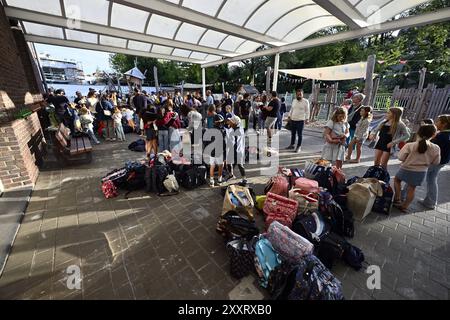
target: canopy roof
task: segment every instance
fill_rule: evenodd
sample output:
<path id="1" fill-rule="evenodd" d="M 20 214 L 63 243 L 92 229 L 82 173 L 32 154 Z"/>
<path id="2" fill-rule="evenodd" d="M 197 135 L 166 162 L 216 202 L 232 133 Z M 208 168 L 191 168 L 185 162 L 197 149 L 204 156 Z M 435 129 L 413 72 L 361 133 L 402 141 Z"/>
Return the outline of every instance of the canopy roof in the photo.
<path id="1" fill-rule="evenodd" d="M 55 0 L 0 0 L 8 17 L 19 20 L 28 41 L 49 44 L 173 60 L 203 64 L 217 64 L 239 60 L 264 45 L 268 47 L 267 54 L 273 54 L 277 48 L 288 50 L 316 32 L 332 26 L 349 26 L 354 38 L 365 35 L 360 30 L 371 28 L 371 33 L 377 33 L 378 27 L 401 12 L 429 1 L 419 0 L 247 0 Z M 438 15 L 433 15 L 419 21 L 411 20 L 406 25 L 426 24 L 449 19 L 449 10 Z M 391 28 L 402 25 L 393 24 Z"/>
<path id="2" fill-rule="evenodd" d="M 294 69 L 282 69 L 278 71 L 289 74 L 310 79 L 329 81 L 333 81 L 348 80 L 365 78 L 366 76 L 367 62 L 360 62 L 356 63 L 335 66 L 318 68 Z"/>

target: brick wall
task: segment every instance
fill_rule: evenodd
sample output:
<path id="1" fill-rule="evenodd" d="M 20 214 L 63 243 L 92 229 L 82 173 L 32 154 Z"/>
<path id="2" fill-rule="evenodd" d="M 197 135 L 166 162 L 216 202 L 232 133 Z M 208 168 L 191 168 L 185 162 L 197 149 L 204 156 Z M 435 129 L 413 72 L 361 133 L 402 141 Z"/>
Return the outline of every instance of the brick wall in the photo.
<path id="1" fill-rule="evenodd" d="M 0 180 L 5 190 L 26 186 L 33 185 L 38 177 L 39 171 L 36 161 L 36 154 L 32 154 L 32 150 L 42 150 L 44 141 L 38 115 L 34 113 L 25 119 L 16 119 L 17 112 L 24 108 L 33 110 L 39 107 L 43 99 L 37 84 L 29 49 L 21 31 L 16 29 L 11 29 L 11 25 L 4 12 L 4 8 L 0 5 L 0 57 L 0 113 Z"/>

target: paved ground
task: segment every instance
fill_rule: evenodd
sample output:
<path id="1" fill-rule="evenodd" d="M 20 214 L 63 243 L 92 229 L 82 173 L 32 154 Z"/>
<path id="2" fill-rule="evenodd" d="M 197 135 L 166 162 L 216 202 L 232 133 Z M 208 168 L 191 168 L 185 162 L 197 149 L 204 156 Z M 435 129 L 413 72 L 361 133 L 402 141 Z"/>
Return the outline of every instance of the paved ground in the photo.
<path id="1" fill-rule="evenodd" d="M 95 147 L 93 164 L 41 172 L 36 186 L 4 272 L 0 280 L 0 298 L 8 299 L 261 299 L 268 295 L 258 289 L 255 280 L 251 277 L 236 282 L 229 274 L 229 267 L 223 241 L 215 232 L 215 224 L 221 211 L 222 199 L 219 189 L 212 189 L 206 186 L 174 197 L 159 198 L 155 195 L 134 191 L 127 200 L 122 195 L 114 199 L 106 200 L 100 191 L 99 178 L 111 169 L 120 166 L 127 160 L 138 158 L 142 155 L 128 151 L 125 143 L 106 143 Z M 366 288 L 367 273 L 353 271 L 341 263 L 331 270 L 342 281 L 346 299 L 449 299 L 450 279 L 450 195 L 446 186 L 450 174 L 447 169 L 440 176 L 440 204 L 436 211 L 425 211 L 417 204 L 412 205 L 414 213 L 405 215 L 394 211 L 389 217 L 373 213 L 362 223 L 357 223 L 355 237 L 351 242 L 363 249 L 369 263 L 381 266 L 381 290 L 370 290 Z M 281 152 L 281 163 L 290 166 L 301 166 L 305 159 L 317 156 L 323 144 L 319 133 L 308 130 L 301 155 Z M 68 274 L 67 268 L 72 265 L 79 266 L 83 276 L 80 290 L 67 289 Z M 370 156 L 362 164 L 344 166 L 347 176 L 362 175 L 371 163 Z M 253 167 L 248 173 L 257 190 L 261 191 L 268 177 L 259 177 L 259 171 Z M 394 174 L 399 164 L 393 161 L 389 171 Z M 372 155 L 372 150 L 365 150 L 365 154 Z M 286 142 L 284 135 L 281 141 Z M 419 196 L 424 192 L 420 189 Z"/>

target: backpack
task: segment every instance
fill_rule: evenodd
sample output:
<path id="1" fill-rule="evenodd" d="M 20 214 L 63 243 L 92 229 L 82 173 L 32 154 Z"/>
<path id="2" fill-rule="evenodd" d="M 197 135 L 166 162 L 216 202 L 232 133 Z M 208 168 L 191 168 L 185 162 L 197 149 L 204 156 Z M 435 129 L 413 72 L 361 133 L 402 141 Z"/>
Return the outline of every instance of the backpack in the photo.
<path id="1" fill-rule="evenodd" d="M 332 269 L 333 266 L 337 260 L 341 260 L 344 255 L 344 249 L 345 251 L 347 241 L 343 237 L 338 235 L 334 233 L 330 233 L 323 237 L 317 250 L 316 255 L 321 261 L 328 269 Z"/>
<path id="2" fill-rule="evenodd" d="M 144 152 L 145 150 L 145 141 L 143 139 L 139 139 L 129 144 L 128 149 L 132 151 L 139 152 Z"/>
<path id="3" fill-rule="evenodd" d="M 281 264 L 281 259 L 278 253 L 274 249 L 271 243 L 268 239 L 261 235 L 255 246 L 255 265 L 256 271 L 260 279 L 260 284 L 262 287 L 267 288 L 269 278 L 271 273 L 275 268 Z"/>
<path id="4" fill-rule="evenodd" d="M 379 180 L 384 182 L 383 188 L 387 188 L 390 184 L 390 176 L 388 171 L 381 166 L 372 166 L 367 169 L 367 170 L 363 178 L 375 178 Z"/>
<path id="5" fill-rule="evenodd" d="M 334 200 L 329 192 L 321 192 L 319 196 L 319 210 L 331 227 L 331 231 L 336 233 L 342 236 L 353 238 L 354 234 L 354 223 L 353 214 L 348 210 L 346 206 L 341 206 Z"/>
<path id="6" fill-rule="evenodd" d="M 116 187 L 112 181 L 108 180 L 107 180 L 102 183 L 102 192 L 104 195 L 106 199 L 113 198 L 118 196 L 118 192 Z"/>
<path id="7" fill-rule="evenodd" d="M 235 239 L 244 238 L 249 240 L 260 233 L 259 229 L 256 226 L 255 222 L 247 217 L 235 211 L 229 211 L 220 217 L 218 222 L 216 226 L 216 231 L 224 237 L 228 241 Z"/>
<path id="8" fill-rule="evenodd" d="M 177 179 L 183 188 L 190 190 L 194 189 L 206 183 L 207 170 L 205 166 L 191 166 L 181 165 L 178 169 L 176 176 Z"/>
<path id="9" fill-rule="evenodd" d="M 242 238 L 240 239 L 233 240 L 227 243 L 226 247 L 230 260 L 230 273 L 234 278 L 240 279 L 246 276 L 255 270 L 255 247 L 255 242 L 246 240 Z"/>
<path id="10" fill-rule="evenodd" d="M 345 181 L 345 176 L 342 170 L 337 168 L 333 166 L 333 167 L 324 168 L 318 171 L 314 179 L 318 182 L 319 186 L 326 189 L 333 195 L 347 193 L 347 187 Z"/>
<path id="11" fill-rule="evenodd" d="M 388 215 L 389 215 L 393 205 L 394 194 L 394 190 L 391 186 L 387 186 L 387 188 L 384 188 L 382 197 L 376 197 L 372 210 L 373 212 L 382 213 Z"/>
<path id="12" fill-rule="evenodd" d="M 296 233 L 300 235 L 311 242 L 316 244 L 320 242 L 323 237 L 327 235 L 330 231 L 330 226 L 325 221 L 321 215 L 315 212 L 311 213 L 313 214 L 307 215 L 298 215 L 292 224 L 292 230 Z"/>
<path id="13" fill-rule="evenodd" d="M 364 254 L 361 249 L 347 242 L 345 244 L 343 258 L 345 262 L 355 270 L 358 271 L 363 267 L 363 264 L 365 260 L 365 258 Z"/>
<path id="14" fill-rule="evenodd" d="M 167 177 L 170 173 L 170 167 L 165 165 L 154 165 L 152 169 L 151 177 L 152 181 L 152 191 L 155 192 L 159 195 L 160 195 L 168 191 L 164 186 L 164 182 Z"/>
<path id="15" fill-rule="evenodd" d="M 289 278 L 294 280 L 288 281 L 288 285 L 285 289 L 289 293 L 286 297 L 290 300 L 344 300 L 341 283 L 321 262 L 315 255 L 307 255 L 298 264 L 296 269 L 294 269 Z"/>
<path id="16" fill-rule="evenodd" d="M 172 193 L 175 192 L 175 193 L 179 192 L 179 185 L 174 175 L 173 174 L 169 174 L 165 179 L 163 183 L 165 189 Z"/>
<path id="17" fill-rule="evenodd" d="M 121 169 L 116 169 L 110 172 L 101 179 L 101 182 L 104 183 L 104 182 L 109 181 L 113 182 L 116 188 L 118 188 L 123 187 L 123 186 L 126 181 L 128 173 L 128 170 L 125 168 L 119 168 Z"/>

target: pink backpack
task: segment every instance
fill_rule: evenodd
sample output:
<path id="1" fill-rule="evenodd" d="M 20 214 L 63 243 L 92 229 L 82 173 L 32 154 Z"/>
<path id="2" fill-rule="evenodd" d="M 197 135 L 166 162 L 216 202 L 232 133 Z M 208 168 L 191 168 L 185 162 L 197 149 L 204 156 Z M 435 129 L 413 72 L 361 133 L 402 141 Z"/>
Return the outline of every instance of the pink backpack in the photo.
<path id="1" fill-rule="evenodd" d="M 319 185 L 317 181 L 305 178 L 298 178 L 295 182 L 295 188 L 298 188 L 308 193 L 319 193 L 320 191 Z"/>
<path id="2" fill-rule="evenodd" d="M 117 197 L 118 196 L 118 192 L 116 187 L 112 181 L 111 180 L 107 180 L 102 183 L 102 191 L 106 199 Z"/>
<path id="3" fill-rule="evenodd" d="M 266 216 L 266 227 L 268 228 L 272 222 L 277 221 L 282 224 L 291 227 L 293 221 L 297 215 L 298 205 L 298 201 L 294 200 L 269 192 L 266 199 L 264 206 L 263 211 Z"/>

